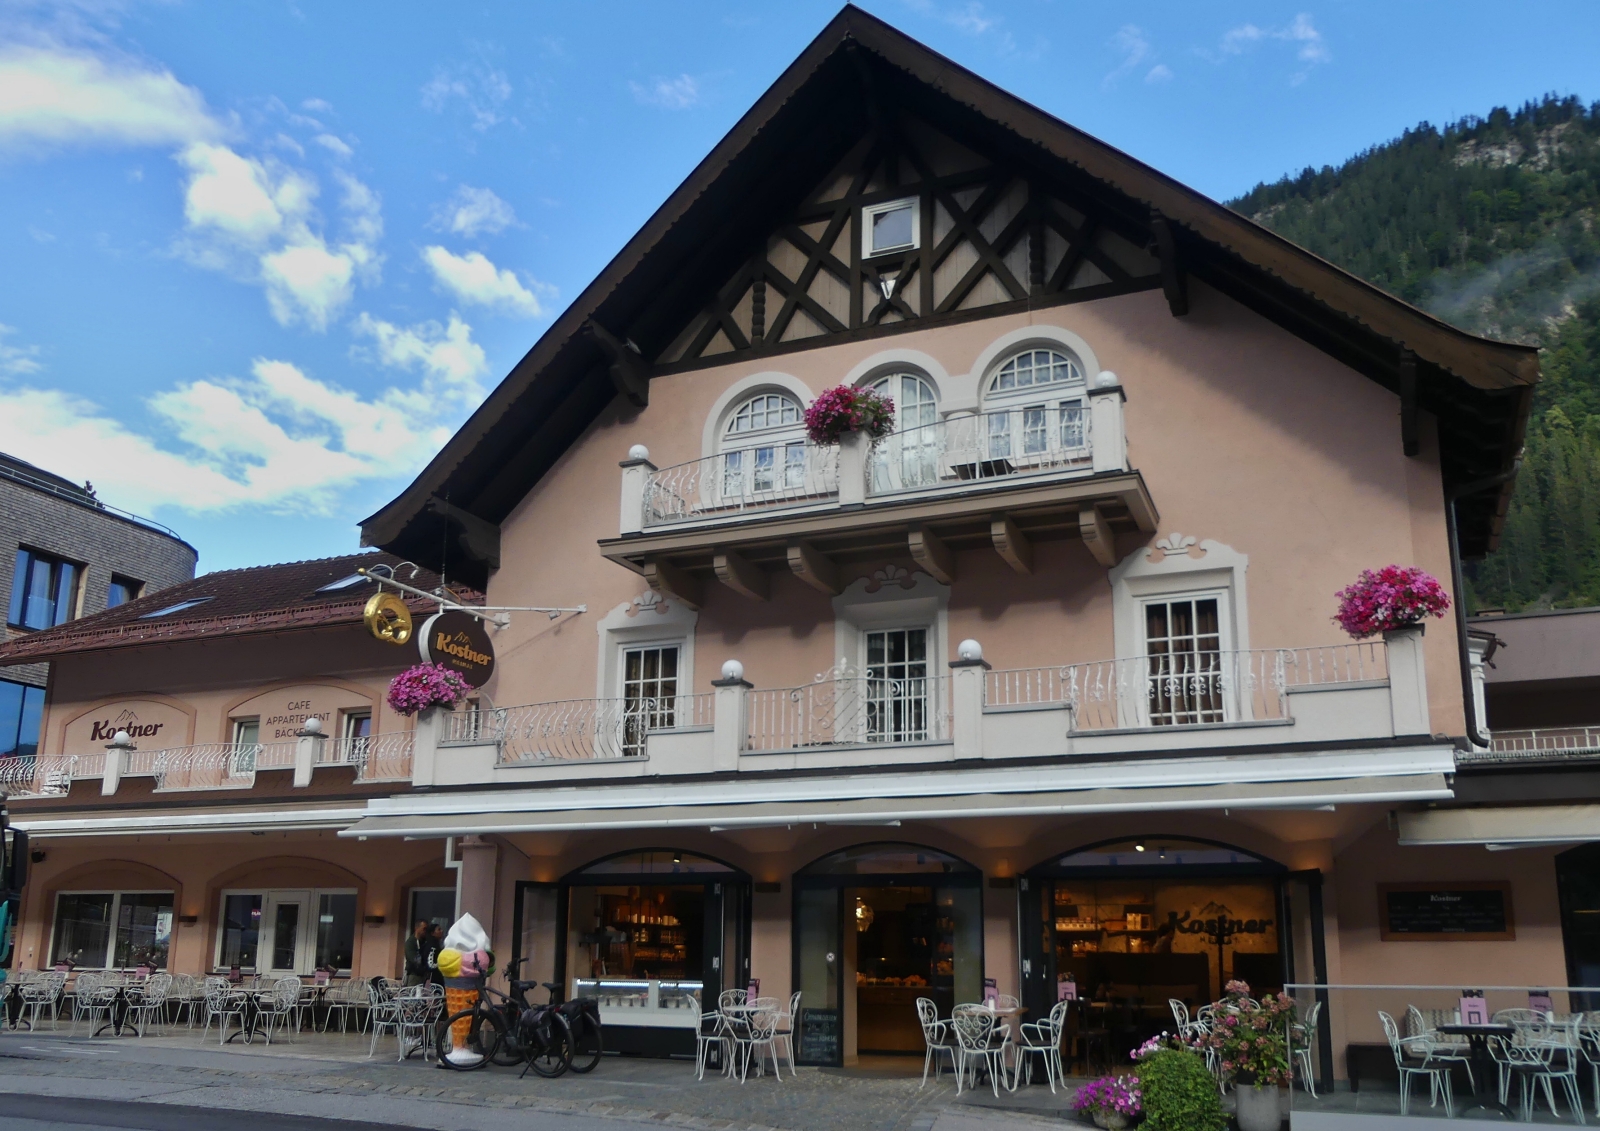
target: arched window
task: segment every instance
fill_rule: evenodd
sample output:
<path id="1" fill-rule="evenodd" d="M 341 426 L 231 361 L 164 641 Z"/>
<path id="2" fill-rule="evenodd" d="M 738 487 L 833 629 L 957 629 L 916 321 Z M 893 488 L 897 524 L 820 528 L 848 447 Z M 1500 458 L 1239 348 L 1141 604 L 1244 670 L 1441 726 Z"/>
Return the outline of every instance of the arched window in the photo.
<path id="1" fill-rule="evenodd" d="M 982 439 L 989 464 L 1015 470 L 1048 468 L 1090 460 L 1085 378 L 1078 361 L 1058 349 L 1029 348 L 1009 356 L 997 369 L 986 385 Z"/>
<path id="2" fill-rule="evenodd" d="M 755 394 L 740 404 L 729 417 L 721 442 L 721 493 L 723 505 L 739 505 L 762 496 L 785 495 L 805 490 L 807 458 L 803 427 L 804 412 L 794 397 L 777 391 Z"/>
<path id="3" fill-rule="evenodd" d="M 871 475 L 874 494 L 934 485 L 938 474 L 939 418 L 937 395 L 928 380 L 912 373 L 895 373 L 878 378 L 868 387 L 893 402 L 895 409 L 895 434 L 879 442 L 874 448 Z"/>

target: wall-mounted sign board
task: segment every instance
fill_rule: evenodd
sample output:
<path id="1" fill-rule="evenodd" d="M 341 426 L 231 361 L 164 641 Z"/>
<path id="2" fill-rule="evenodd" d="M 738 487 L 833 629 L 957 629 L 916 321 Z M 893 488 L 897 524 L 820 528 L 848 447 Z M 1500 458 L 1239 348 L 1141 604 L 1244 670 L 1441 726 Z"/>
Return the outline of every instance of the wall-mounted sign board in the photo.
<path id="1" fill-rule="evenodd" d="M 1431 884 L 1409 883 L 1386 883 L 1378 885 L 1380 936 L 1383 941 L 1513 941 L 1515 936 L 1511 886 L 1508 882 L 1445 881 Z"/>

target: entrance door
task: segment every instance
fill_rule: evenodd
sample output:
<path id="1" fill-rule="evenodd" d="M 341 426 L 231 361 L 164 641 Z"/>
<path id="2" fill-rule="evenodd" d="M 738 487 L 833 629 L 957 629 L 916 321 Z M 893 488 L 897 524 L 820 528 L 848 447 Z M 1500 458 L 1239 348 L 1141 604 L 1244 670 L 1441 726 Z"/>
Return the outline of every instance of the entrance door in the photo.
<path id="1" fill-rule="evenodd" d="M 262 950 L 266 968 L 272 973 L 289 974 L 310 973 L 313 936 L 312 903 L 310 893 L 301 890 L 270 893 L 265 910 Z"/>
<path id="2" fill-rule="evenodd" d="M 1285 928 L 1279 935 L 1285 982 L 1323 986 L 1328 983 L 1322 895 L 1322 875 L 1319 869 L 1287 873 L 1280 883 L 1280 916 Z M 1326 989 L 1301 990 L 1294 993 L 1302 1015 L 1312 1008 L 1318 1008 L 1316 1061 L 1318 1087 L 1331 1087 L 1333 1072 L 1332 1034 L 1329 995 Z"/>
<path id="3" fill-rule="evenodd" d="M 797 888 L 795 898 L 795 986 L 802 994 L 796 1062 L 812 1065 L 841 1065 L 843 1053 L 843 1012 L 840 992 L 843 948 L 840 907 L 844 889 L 828 886 L 812 888 Z"/>
<path id="4" fill-rule="evenodd" d="M 510 976 L 522 980 L 565 984 L 566 974 L 561 925 L 564 918 L 560 884 L 520 881 L 516 887 L 514 903 L 514 920 L 516 927 L 512 942 L 511 965 L 507 969 L 517 971 Z M 542 1000 L 544 995 L 535 995 L 534 1000 Z"/>

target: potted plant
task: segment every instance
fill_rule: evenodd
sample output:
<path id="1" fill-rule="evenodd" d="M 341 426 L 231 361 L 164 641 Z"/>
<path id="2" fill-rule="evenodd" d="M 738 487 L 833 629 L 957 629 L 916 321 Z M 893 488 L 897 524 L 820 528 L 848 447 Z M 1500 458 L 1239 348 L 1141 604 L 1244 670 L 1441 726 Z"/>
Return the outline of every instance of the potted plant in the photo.
<path id="1" fill-rule="evenodd" d="M 891 400 L 871 390 L 842 385 L 825 390 L 805 409 L 806 434 L 813 444 L 827 446 L 839 444 L 842 436 L 851 433 L 861 433 L 875 440 L 891 434 L 894 423 L 894 406 Z"/>
<path id="2" fill-rule="evenodd" d="M 1137 1076 L 1129 1074 L 1101 1077 L 1081 1087 L 1075 1095 L 1073 1106 L 1076 1111 L 1089 1113 L 1097 1125 L 1110 1131 L 1120 1131 L 1138 1120 L 1142 1110 L 1140 1085 Z"/>
<path id="3" fill-rule="evenodd" d="M 390 682 L 387 693 L 387 704 L 400 715 L 409 716 L 441 706 L 452 709 L 469 695 L 471 688 L 460 674 L 440 664 L 423 662 L 415 665 L 396 675 Z"/>
<path id="4" fill-rule="evenodd" d="M 1450 599 L 1439 581 L 1421 568 L 1389 565 L 1376 571 L 1363 570 L 1355 583 L 1338 592 L 1339 607 L 1334 619 L 1350 636 L 1359 639 L 1420 625 L 1428 617 L 1442 617 L 1450 607 Z"/>
<path id="5" fill-rule="evenodd" d="M 1280 1089 L 1288 1085 L 1292 1079 L 1286 1030 L 1295 1017 L 1295 1003 L 1284 993 L 1268 996 L 1258 1002 L 1250 998 L 1249 984 L 1237 980 L 1226 983 L 1224 1002 L 1219 1002 L 1211 1029 L 1197 1040 L 1199 1047 L 1212 1050 L 1219 1062 L 1223 1078 L 1235 1085 L 1236 1117 L 1241 1131 L 1277 1131 L 1280 1126 Z"/>
<path id="6" fill-rule="evenodd" d="M 1168 1033 L 1161 1033 L 1132 1053 L 1140 1088 L 1143 1116 L 1142 1131 L 1224 1131 L 1227 1121 L 1216 1080 L 1208 1068 L 1202 1054 Z"/>

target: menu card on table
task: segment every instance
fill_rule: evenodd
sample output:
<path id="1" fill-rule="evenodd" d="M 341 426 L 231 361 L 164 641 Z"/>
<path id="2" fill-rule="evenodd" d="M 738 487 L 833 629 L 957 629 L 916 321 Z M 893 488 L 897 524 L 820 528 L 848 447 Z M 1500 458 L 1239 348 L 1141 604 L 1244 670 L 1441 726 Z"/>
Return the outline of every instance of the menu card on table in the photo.
<path id="1" fill-rule="evenodd" d="M 1064 981 L 1059 981 L 1057 985 L 1058 991 L 1058 1001 L 1071 1001 L 1077 999 L 1077 989 L 1075 981 L 1069 980 Z"/>
<path id="2" fill-rule="evenodd" d="M 983 994 L 985 1004 L 992 1008 L 996 1007 L 998 1000 L 998 993 L 997 980 L 992 978 L 985 978 Z"/>
<path id="3" fill-rule="evenodd" d="M 1489 1018 L 1486 1001 L 1483 997 L 1473 996 L 1463 996 L 1460 1001 L 1460 1016 L 1462 1025 L 1489 1025 Z"/>

